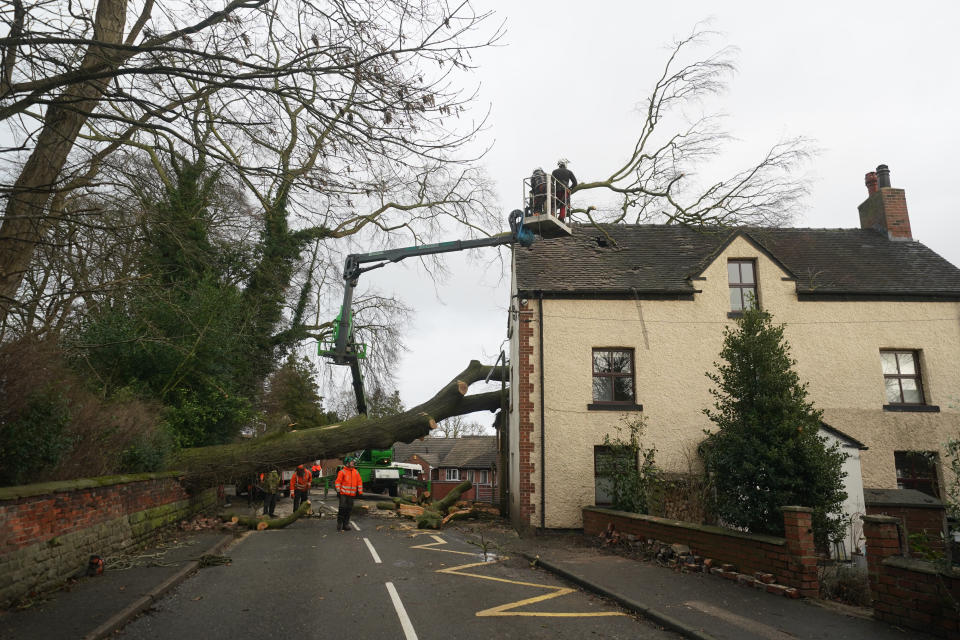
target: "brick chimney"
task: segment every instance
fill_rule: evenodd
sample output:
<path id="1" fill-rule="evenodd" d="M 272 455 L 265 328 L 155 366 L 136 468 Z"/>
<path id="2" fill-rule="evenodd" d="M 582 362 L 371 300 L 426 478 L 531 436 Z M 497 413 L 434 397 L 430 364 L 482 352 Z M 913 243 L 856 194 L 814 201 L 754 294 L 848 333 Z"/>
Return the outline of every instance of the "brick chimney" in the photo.
<path id="1" fill-rule="evenodd" d="M 904 190 L 890 187 L 890 172 L 887 165 L 879 165 L 875 172 L 866 173 L 865 183 L 868 191 L 868 198 L 858 206 L 861 228 L 877 230 L 892 240 L 912 240 L 912 237 Z"/>

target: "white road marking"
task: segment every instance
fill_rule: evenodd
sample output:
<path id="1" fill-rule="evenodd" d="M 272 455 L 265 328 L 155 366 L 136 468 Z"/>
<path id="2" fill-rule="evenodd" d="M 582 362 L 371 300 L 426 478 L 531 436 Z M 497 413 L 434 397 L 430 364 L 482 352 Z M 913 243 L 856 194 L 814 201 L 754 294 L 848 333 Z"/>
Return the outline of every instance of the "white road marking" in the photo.
<path id="1" fill-rule="evenodd" d="M 350 524 L 356 531 L 360 531 L 362 529 L 354 522 L 350 522 Z"/>
<path id="2" fill-rule="evenodd" d="M 397 612 L 406 640 L 419 640 L 394 586 L 391 582 L 385 583 L 393 604 Z"/>
<path id="3" fill-rule="evenodd" d="M 364 537 L 363 539 L 375 562 L 375 563 L 380 564 L 381 560 L 379 556 L 371 543 L 368 538 Z"/>

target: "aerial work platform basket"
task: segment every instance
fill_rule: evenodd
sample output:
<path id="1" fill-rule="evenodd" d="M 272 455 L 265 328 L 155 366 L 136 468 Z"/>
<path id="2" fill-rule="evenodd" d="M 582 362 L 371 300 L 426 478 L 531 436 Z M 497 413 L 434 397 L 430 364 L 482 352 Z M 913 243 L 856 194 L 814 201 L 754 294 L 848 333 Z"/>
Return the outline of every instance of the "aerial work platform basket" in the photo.
<path id="1" fill-rule="evenodd" d="M 566 223 L 569 208 L 570 194 L 568 189 L 548 174 L 543 173 L 539 175 L 535 174 L 524 179 L 523 184 L 524 211 L 523 226 L 542 238 L 546 239 L 570 236 L 572 232 L 570 228 Z"/>

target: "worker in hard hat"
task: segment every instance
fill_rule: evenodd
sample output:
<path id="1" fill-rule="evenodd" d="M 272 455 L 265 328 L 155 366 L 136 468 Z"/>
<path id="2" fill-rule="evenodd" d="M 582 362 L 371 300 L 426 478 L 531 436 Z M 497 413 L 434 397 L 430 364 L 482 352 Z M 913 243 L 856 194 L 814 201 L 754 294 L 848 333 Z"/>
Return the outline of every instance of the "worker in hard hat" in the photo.
<path id="1" fill-rule="evenodd" d="M 290 493 L 293 497 L 293 511 L 296 512 L 300 505 L 309 499 L 309 490 L 312 483 L 312 474 L 302 464 L 298 466 L 290 480 Z"/>
<path id="2" fill-rule="evenodd" d="M 564 222 L 570 202 L 570 189 L 577 187 L 577 181 L 572 171 L 567 168 L 567 159 L 559 159 L 558 166 L 552 173 L 552 177 L 554 181 L 554 188 L 559 220 Z"/>
<path id="3" fill-rule="evenodd" d="M 543 169 L 538 167 L 532 172 L 531 179 L 530 213 L 533 215 L 541 215 L 544 211 L 544 205 L 546 200 L 547 182 L 547 176 Z"/>
<path id="4" fill-rule="evenodd" d="M 355 497 L 363 494 L 362 480 L 355 466 L 357 460 L 353 457 L 346 457 L 345 465 L 338 474 L 335 483 L 335 488 L 339 497 L 337 521 L 337 531 L 344 532 L 349 528 L 349 521 Z"/>

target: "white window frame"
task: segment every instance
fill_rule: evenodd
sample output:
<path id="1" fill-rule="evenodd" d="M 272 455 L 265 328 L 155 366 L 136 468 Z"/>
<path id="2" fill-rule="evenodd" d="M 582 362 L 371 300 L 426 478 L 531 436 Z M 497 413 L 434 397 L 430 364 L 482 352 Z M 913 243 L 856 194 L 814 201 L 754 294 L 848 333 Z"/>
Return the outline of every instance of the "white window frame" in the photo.
<path id="1" fill-rule="evenodd" d="M 445 468 L 445 481 L 460 481 L 460 468 Z"/>

